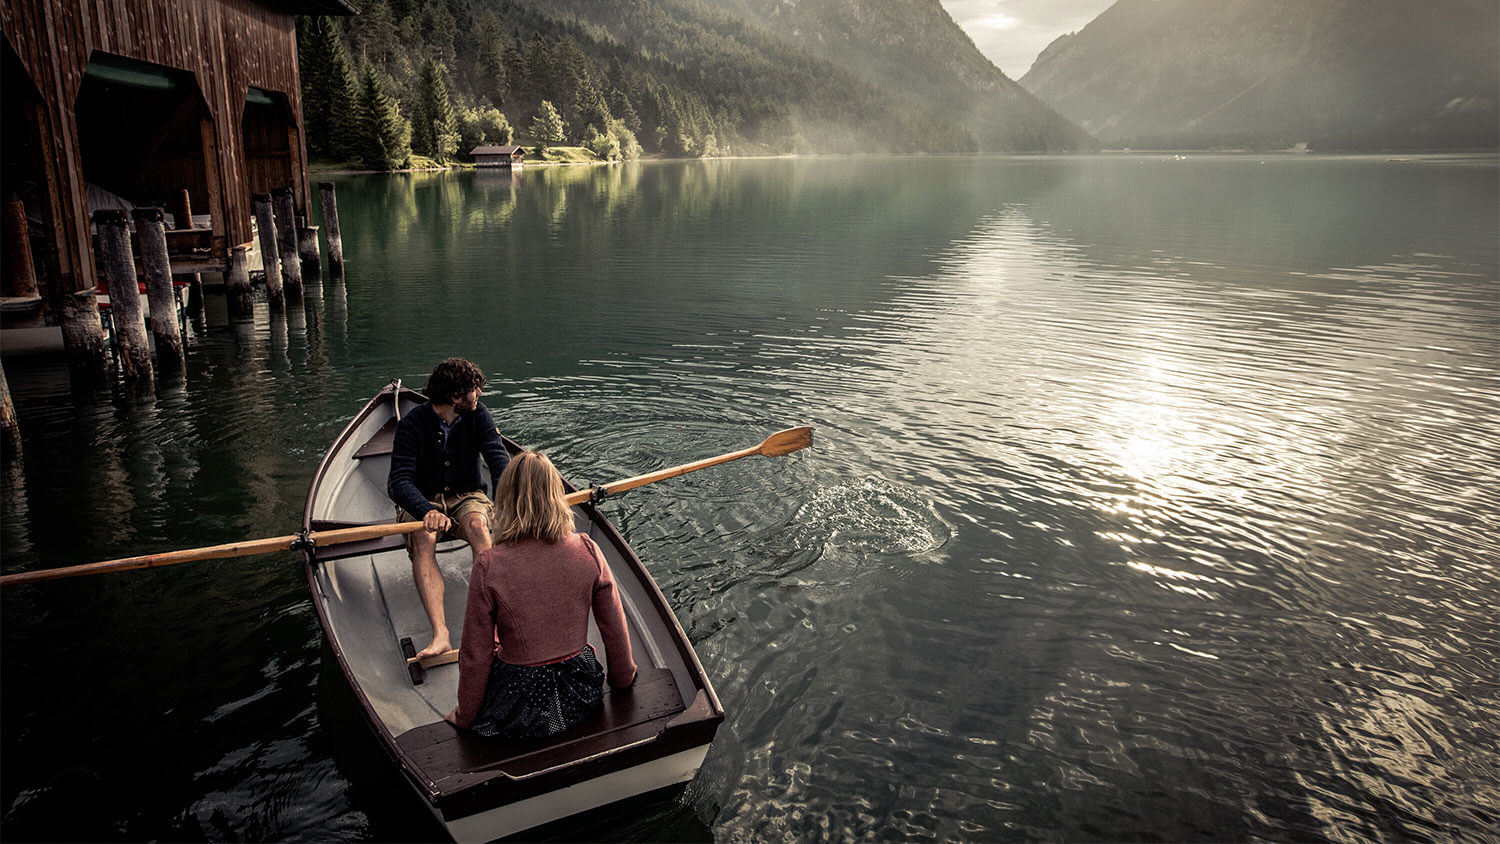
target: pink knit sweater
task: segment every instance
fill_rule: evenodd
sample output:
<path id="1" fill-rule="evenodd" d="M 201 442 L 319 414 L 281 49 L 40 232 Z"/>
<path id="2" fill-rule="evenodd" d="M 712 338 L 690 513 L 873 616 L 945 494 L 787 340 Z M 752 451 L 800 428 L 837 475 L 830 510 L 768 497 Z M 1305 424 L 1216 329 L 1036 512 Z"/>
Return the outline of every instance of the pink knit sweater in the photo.
<path id="1" fill-rule="evenodd" d="M 553 545 L 533 538 L 510 545 L 498 545 L 480 554 L 473 565 L 459 651 L 458 725 L 468 727 L 477 719 L 484 697 L 492 656 L 516 665 L 537 665 L 564 660 L 578 653 L 587 642 L 589 612 L 592 608 L 604 645 L 610 686 L 618 688 L 632 684 L 636 672 L 623 611 L 612 576 L 597 545 L 585 535 L 575 533 Z"/>

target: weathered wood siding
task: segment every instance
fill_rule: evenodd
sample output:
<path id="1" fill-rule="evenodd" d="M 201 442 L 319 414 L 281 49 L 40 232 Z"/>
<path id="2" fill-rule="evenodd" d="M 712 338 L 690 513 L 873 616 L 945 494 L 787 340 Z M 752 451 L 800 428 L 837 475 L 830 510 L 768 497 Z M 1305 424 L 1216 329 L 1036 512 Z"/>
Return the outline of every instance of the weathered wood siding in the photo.
<path id="1" fill-rule="evenodd" d="M 96 283 L 74 106 L 89 58 L 96 50 L 192 73 L 210 114 L 203 124 L 208 211 L 214 219 L 214 235 L 232 245 L 250 241 L 250 177 L 242 128 L 247 89 L 253 86 L 285 95 L 290 105 L 288 136 L 297 140 L 281 142 L 297 202 L 305 211 L 308 193 L 293 14 L 250 0 L 0 0 L 0 27 L 43 98 L 37 114 L 46 123 L 38 129 L 47 171 L 41 175 L 51 193 L 58 261 L 64 289 L 83 289 Z"/>
<path id="2" fill-rule="evenodd" d="M 274 189 L 291 185 L 286 176 L 289 171 L 302 169 L 296 163 L 301 146 L 299 136 L 289 130 L 289 124 L 281 107 L 254 103 L 246 105 L 242 121 L 247 185 L 250 193 L 268 193 Z M 299 206 L 305 208 L 300 185 L 294 188 Z"/>

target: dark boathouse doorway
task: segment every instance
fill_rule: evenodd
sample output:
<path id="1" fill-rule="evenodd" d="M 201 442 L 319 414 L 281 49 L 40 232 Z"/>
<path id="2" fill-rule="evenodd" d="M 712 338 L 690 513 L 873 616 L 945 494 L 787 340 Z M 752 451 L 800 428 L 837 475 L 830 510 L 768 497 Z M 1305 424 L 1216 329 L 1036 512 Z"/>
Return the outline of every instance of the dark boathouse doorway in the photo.
<path id="1" fill-rule="evenodd" d="M 222 233 L 222 220 L 214 220 L 219 198 L 210 194 L 214 126 L 195 74 L 96 51 L 89 60 L 74 108 L 90 213 L 124 199 L 131 207 L 160 206 L 171 216 L 168 229 L 194 229 L 193 220 L 177 219 L 182 191 L 187 190 L 188 206 L 200 219 L 201 227 Z"/>

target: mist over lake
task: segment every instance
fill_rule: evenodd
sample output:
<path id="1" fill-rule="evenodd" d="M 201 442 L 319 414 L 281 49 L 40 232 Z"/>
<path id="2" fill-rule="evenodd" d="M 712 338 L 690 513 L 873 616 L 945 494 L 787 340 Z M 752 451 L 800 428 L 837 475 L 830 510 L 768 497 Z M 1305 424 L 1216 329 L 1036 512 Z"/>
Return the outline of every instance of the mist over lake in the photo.
<path id="1" fill-rule="evenodd" d="M 258 303 L 253 321 L 229 322 L 216 295 L 207 320 L 189 324 L 186 374 L 147 387 L 73 391 L 62 360 L 6 358 L 24 441 L 24 475 L 7 478 L 0 522 L 6 573 L 295 532 L 317 460 L 362 402 L 395 377 L 417 389 L 436 360 L 462 354 L 491 376 L 483 399 L 510 438 L 545 451 L 576 485 L 606 482 L 751 445 L 781 427 L 814 425 L 815 447 L 777 460 L 752 459 L 633 491 L 600 505 L 645 561 L 693 642 L 728 714 L 701 772 L 680 803 L 627 815 L 589 838 L 758 840 L 1481 839 L 1496 829 L 1500 557 L 1500 167 L 1495 157 L 1120 155 L 1064 158 L 888 157 L 728 160 L 337 178 L 347 269 L 280 314 Z M 432 839 L 441 833 L 403 784 L 389 780 L 329 664 L 295 553 L 15 587 L 0 593 L 0 654 L 4 665 L 0 813 L 7 839 Z"/>

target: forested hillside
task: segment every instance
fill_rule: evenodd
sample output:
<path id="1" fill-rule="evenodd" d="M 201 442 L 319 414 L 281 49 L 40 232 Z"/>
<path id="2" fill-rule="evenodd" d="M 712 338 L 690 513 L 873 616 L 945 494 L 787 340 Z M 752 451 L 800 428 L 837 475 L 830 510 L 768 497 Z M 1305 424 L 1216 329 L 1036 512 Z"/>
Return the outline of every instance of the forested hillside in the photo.
<path id="1" fill-rule="evenodd" d="M 1044 101 L 1110 144 L 1143 148 L 1286 148 L 1303 142 L 1315 150 L 1494 148 L 1500 140 L 1500 22 L 1494 0 L 1120 0 L 1079 32 L 1059 39 L 1047 48 L 1020 82 Z"/>
<path id="2" fill-rule="evenodd" d="M 365 0 L 357 17 L 300 19 L 298 29 L 308 147 L 316 158 L 362 161 L 373 167 L 402 167 L 407 150 L 442 161 L 457 158 L 479 143 L 534 142 L 584 144 L 606 157 L 630 157 L 643 151 L 671 155 L 752 155 L 797 152 L 952 152 L 1073 149 L 1090 142 L 1086 136 L 1018 90 L 964 41 L 983 65 L 968 70 L 977 79 L 1001 80 L 988 107 L 972 84 L 955 94 L 946 82 L 956 78 L 951 69 L 907 68 L 920 85 L 898 80 L 889 55 L 913 62 L 922 51 L 904 47 L 875 62 L 854 61 L 859 50 L 818 54 L 741 16 L 755 13 L 748 5 L 717 7 L 702 0 L 532 0 Z M 936 0 L 874 0 L 868 5 L 935 12 L 957 31 Z"/>

